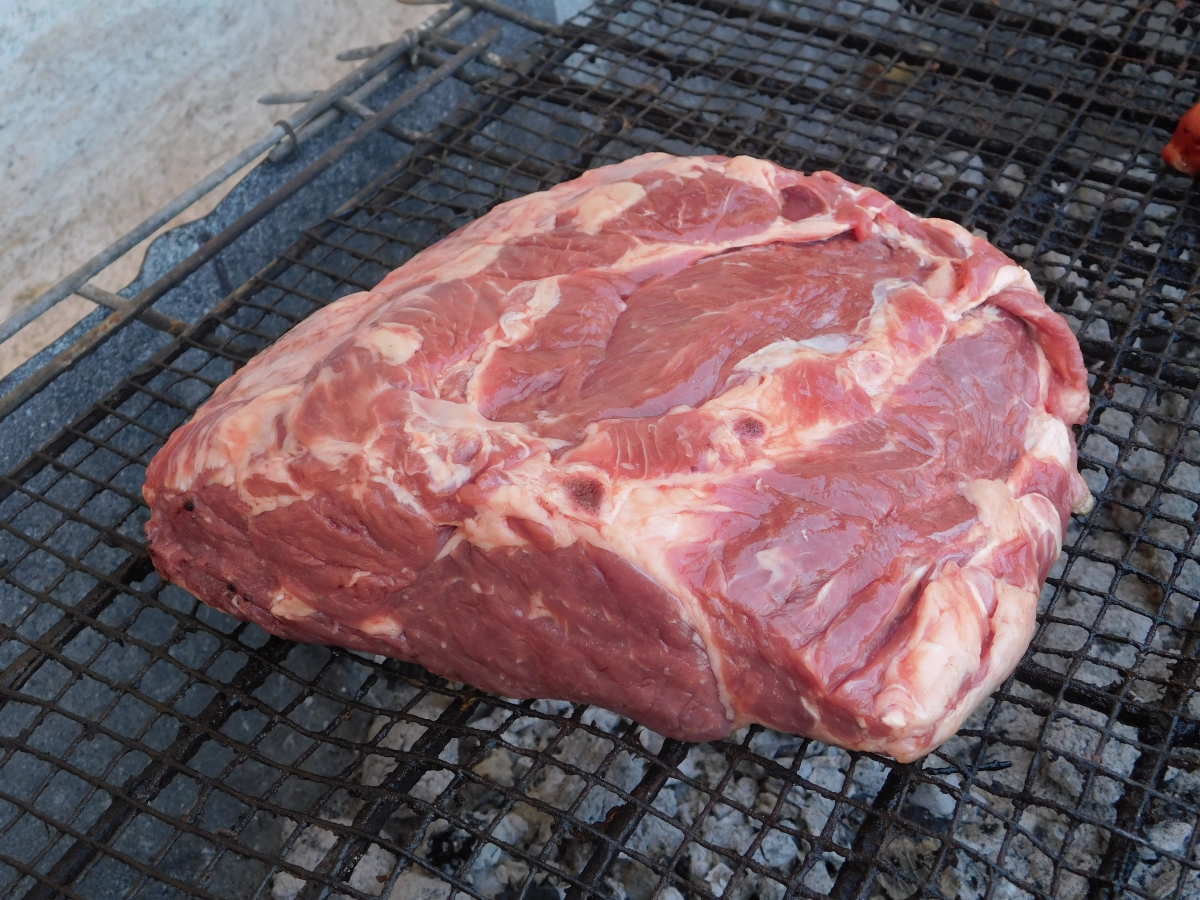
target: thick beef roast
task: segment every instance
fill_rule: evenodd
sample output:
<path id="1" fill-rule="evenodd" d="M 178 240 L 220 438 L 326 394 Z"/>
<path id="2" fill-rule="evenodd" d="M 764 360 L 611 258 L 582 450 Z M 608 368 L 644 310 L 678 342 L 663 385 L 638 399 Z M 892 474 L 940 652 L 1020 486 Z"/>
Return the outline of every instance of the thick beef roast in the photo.
<path id="1" fill-rule="evenodd" d="M 1063 320 L 1047 308 L 1025 271 L 983 240 L 946 221 L 916 219 L 879 194 L 823 172 L 808 177 L 753 158 L 683 158 L 651 153 L 503 205 L 414 258 L 370 292 L 349 296 L 316 313 L 227 381 L 151 462 L 146 483 L 151 551 L 161 573 L 211 604 L 279 635 L 398 657 L 505 696 L 562 698 L 601 704 L 678 739 L 714 739 L 750 721 L 908 760 L 934 748 L 1010 673 L 1030 641 L 1040 585 L 1058 554 L 1069 513 L 1090 503 L 1068 425 L 1083 420 L 1089 404 L 1079 348 Z"/>

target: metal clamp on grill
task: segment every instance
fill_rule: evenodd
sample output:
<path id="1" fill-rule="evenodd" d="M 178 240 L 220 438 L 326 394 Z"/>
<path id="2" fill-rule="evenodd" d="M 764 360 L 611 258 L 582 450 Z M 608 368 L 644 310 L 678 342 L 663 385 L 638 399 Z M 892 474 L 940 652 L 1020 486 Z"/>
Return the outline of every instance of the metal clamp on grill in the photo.
<path id="1" fill-rule="evenodd" d="M 1197 11 L 1193 4 L 973 2 L 969 0 L 776 0 L 758 7 L 729 0 L 605 0 L 557 27 L 491 0 L 463 0 L 393 42 L 346 54 L 367 62 L 328 91 L 268 96 L 264 102 L 305 104 L 258 142 L 0 327 L 3 339 L 73 292 L 104 306 L 67 343 L 5 381 L 0 399 L 0 556 L 0 895 L 16 897 L 343 897 L 630 898 L 1187 897 L 1200 895 L 1200 697 L 1200 556 L 1195 545 L 1200 504 L 1200 322 L 1192 295 L 1200 264 L 1200 208 L 1190 179 L 1162 167 L 1158 154 L 1198 94 Z M 166 437 L 241 364 L 316 309 L 360 289 L 496 204 L 646 151 L 756 155 L 801 170 L 826 169 L 883 191 L 912 212 L 961 222 L 1022 262 L 1079 336 L 1092 377 L 1093 411 L 1079 438 L 1081 468 L 1098 505 L 1074 522 L 1041 601 L 1037 636 L 1016 674 L 944 747 L 911 766 L 753 727 L 712 745 L 666 741 L 604 710 L 548 701 L 511 702 L 437 679 L 416 667 L 330 648 L 289 644 L 212 610 L 157 577 L 144 549 L 143 471 Z M 207 236 L 176 257 L 152 249 L 143 277 L 119 296 L 88 284 L 99 271 L 234 173 L 264 155 L 268 159 L 211 217 Z"/>

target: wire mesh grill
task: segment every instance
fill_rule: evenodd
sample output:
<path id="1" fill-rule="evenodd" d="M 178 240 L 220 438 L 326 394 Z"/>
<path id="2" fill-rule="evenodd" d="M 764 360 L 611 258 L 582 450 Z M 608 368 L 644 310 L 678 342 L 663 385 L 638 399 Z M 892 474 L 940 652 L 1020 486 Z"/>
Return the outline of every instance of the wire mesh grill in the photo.
<path id="1" fill-rule="evenodd" d="M 0 483 L 0 894 L 30 897 L 451 897 L 760 897 L 1198 897 L 1200 556 L 1195 545 L 1200 497 L 1200 320 L 1191 290 L 1200 264 L 1197 205 L 1190 180 L 1163 170 L 1156 157 L 1178 118 L 1196 99 L 1198 10 L 1192 3 L 824 0 L 750 8 L 721 0 L 606 2 L 542 38 L 507 73 L 475 82 L 473 95 L 386 177 L 294 246 Z M 1093 415 L 1080 434 L 1081 467 L 1099 502 L 1091 516 L 1076 520 L 1041 600 L 1038 634 L 1016 675 L 937 753 L 912 766 L 752 728 L 709 746 L 666 741 L 602 710 L 557 702 L 511 702 L 441 681 L 414 667 L 334 649 L 288 644 L 213 611 L 156 577 L 142 547 L 144 466 L 169 433 L 243 361 L 321 305 L 373 284 L 415 252 L 500 202 L 646 150 L 755 154 L 805 171 L 823 167 L 886 192 L 915 213 L 956 219 L 1023 261 L 1079 334 L 1092 375 Z"/>

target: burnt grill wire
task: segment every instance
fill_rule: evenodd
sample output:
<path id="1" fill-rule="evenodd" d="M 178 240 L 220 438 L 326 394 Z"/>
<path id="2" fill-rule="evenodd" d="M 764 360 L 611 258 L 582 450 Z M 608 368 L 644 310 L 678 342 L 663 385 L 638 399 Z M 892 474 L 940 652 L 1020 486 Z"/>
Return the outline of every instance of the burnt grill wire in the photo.
<path id="1" fill-rule="evenodd" d="M 616 0 L 549 32 L 502 70 L 461 70 L 474 93 L 396 167 L 302 239 L 0 482 L 0 894 L 17 897 L 447 897 L 612 898 L 1194 897 L 1198 895 L 1200 557 L 1194 546 L 1200 502 L 1200 321 L 1191 291 L 1198 271 L 1197 205 L 1190 180 L 1164 169 L 1156 158 L 1179 117 L 1196 99 L 1198 10 L 1191 3 L 821 0 L 750 7 L 724 0 Z M 665 741 L 605 711 L 558 702 L 512 702 L 443 682 L 414 667 L 330 648 L 291 645 L 213 611 L 156 577 L 142 547 L 144 466 L 165 438 L 239 364 L 324 303 L 372 285 L 415 252 L 500 202 L 646 150 L 753 154 L 804 170 L 827 168 L 888 193 L 909 210 L 965 223 L 1023 262 L 1079 334 L 1092 375 L 1093 413 L 1080 433 L 1081 467 L 1099 502 L 1093 514 L 1076 520 L 1041 600 L 1038 635 L 1017 673 L 939 753 L 911 766 L 754 728 L 708 746 Z M 437 65 L 462 48 L 448 40 L 421 51 Z"/>

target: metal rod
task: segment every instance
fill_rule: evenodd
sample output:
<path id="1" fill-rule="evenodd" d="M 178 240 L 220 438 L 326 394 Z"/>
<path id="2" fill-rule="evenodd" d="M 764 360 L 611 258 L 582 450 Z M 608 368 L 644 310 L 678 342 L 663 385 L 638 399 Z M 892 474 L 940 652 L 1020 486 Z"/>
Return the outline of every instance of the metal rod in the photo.
<path id="1" fill-rule="evenodd" d="M 889 773 L 875 798 L 866 817 L 855 833 L 849 857 L 843 862 L 829 896 L 838 900 L 856 900 L 865 896 L 868 888 L 874 881 L 877 870 L 871 862 L 883 848 L 889 828 L 888 816 L 895 814 L 912 782 L 915 768 L 912 764 L 896 765 Z"/>
<path id="2" fill-rule="evenodd" d="M 271 151 L 268 158 L 273 162 L 282 162 L 288 158 L 297 144 L 302 145 L 328 128 L 341 118 L 338 110 L 330 108 L 298 129 L 294 137 L 290 136 Z M 397 72 L 406 67 L 405 60 L 398 60 L 395 71 L 390 71 L 390 67 L 386 68 L 375 77 L 349 95 L 355 100 L 364 100 L 393 76 Z M 453 13 L 428 31 L 425 36 L 441 30 L 452 32 L 473 18 L 477 11 L 468 6 L 458 6 Z"/>
<path id="3" fill-rule="evenodd" d="M 277 105 L 308 102 L 320 95 L 321 91 L 315 90 L 308 91 L 290 91 L 271 93 L 260 96 L 257 102 L 267 105 Z"/>
<path id="4" fill-rule="evenodd" d="M 337 107 L 345 112 L 365 120 L 375 114 L 374 110 L 365 104 L 350 98 L 343 98 L 337 102 Z M 382 128 L 385 132 L 410 144 L 414 144 L 426 137 L 423 133 L 389 122 Z"/>
<path id="5" fill-rule="evenodd" d="M 23 309 L 0 324 L 0 342 L 5 341 L 67 297 L 101 271 L 272 147 L 289 136 L 287 129 L 277 124 L 268 134 L 241 152 L 143 221 L 133 229 L 79 267 Z M 424 22 L 408 30 L 384 52 L 372 57 L 360 67 L 340 80 L 285 120 L 293 130 L 322 114 L 341 96 L 360 86 L 400 56 L 416 46 L 425 33 L 443 23 L 462 8 L 452 6 L 435 14 Z"/>
<path id="6" fill-rule="evenodd" d="M 346 97 L 341 97 L 326 111 L 297 132 L 271 150 L 266 159 L 273 163 L 280 163 L 289 159 L 295 153 L 296 148 L 305 144 L 325 130 L 328 126 L 341 119 L 337 104 L 346 99 L 362 100 L 374 93 L 398 73 L 408 67 L 409 63 L 406 59 L 396 62 L 379 73 L 357 90 Z"/>
<path id="7" fill-rule="evenodd" d="M 976 772 L 981 772 L 1002 771 L 1011 768 L 1012 762 L 1005 760 L 998 760 L 990 762 L 983 763 L 976 767 Z M 963 774 L 964 768 L 949 766 L 922 770 L 922 774 L 928 775 L 943 776 L 956 775 Z"/>
<path id="8" fill-rule="evenodd" d="M 372 134 L 381 129 L 402 109 L 414 102 L 467 63 L 499 36 L 499 29 L 493 28 L 477 39 L 416 85 L 409 89 L 312 162 L 270 195 L 205 244 L 200 249 L 143 290 L 124 307 L 113 314 L 0 399 L 0 418 L 6 416 L 110 338 L 113 334 L 210 260 L 274 209 Z"/>
<path id="9" fill-rule="evenodd" d="M 351 61 L 368 58 L 386 48 L 387 44 L 378 44 L 355 48 L 343 51 L 337 54 L 336 59 L 340 61 Z"/>
<path id="10" fill-rule="evenodd" d="M 491 67 L 507 71 L 516 69 L 516 61 L 489 51 L 479 55 L 479 60 Z M 427 43 L 431 46 L 452 52 L 456 52 L 462 48 L 463 43 L 441 34 L 431 34 Z"/>
<path id="11" fill-rule="evenodd" d="M 186 331 L 188 323 L 163 314 L 153 309 L 145 309 L 137 316 L 142 323 L 177 337 Z M 102 289 L 88 282 L 78 288 L 75 293 L 95 303 L 113 310 L 123 309 L 130 301 L 118 294 Z"/>
<path id="12" fill-rule="evenodd" d="M 383 70 L 347 97 L 340 98 L 320 116 L 310 122 L 294 135 L 289 135 L 289 140 L 281 142 L 271 150 L 266 159 L 274 163 L 280 163 L 289 159 L 297 147 L 303 145 L 322 132 L 330 125 L 340 120 L 341 116 L 338 111 L 337 103 L 350 98 L 361 100 L 371 95 L 408 65 L 407 60 L 399 60 Z"/>

